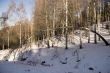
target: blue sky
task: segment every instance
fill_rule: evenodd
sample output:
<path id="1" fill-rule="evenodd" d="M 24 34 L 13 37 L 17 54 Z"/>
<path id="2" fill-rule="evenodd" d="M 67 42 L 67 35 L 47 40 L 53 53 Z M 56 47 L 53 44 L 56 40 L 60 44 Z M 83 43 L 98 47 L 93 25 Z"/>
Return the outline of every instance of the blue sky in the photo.
<path id="1" fill-rule="evenodd" d="M 23 1 L 25 9 L 26 9 L 26 17 L 27 15 L 28 19 L 31 19 L 32 15 L 33 8 L 34 4 L 34 0 L 12 0 L 16 2 L 16 4 L 18 4 L 22 1 Z M 1 17 L 2 13 L 7 11 L 9 4 L 13 1 L 11 0 L 0 0 L 0 15 Z"/>

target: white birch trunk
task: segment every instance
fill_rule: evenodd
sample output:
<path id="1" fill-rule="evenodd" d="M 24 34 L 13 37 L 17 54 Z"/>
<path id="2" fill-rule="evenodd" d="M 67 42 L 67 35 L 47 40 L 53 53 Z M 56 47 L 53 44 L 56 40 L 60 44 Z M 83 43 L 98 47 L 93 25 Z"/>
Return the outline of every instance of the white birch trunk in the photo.
<path id="1" fill-rule="evenodd" d="M 54 9 L 53 20 L 53 38 L 55 35 L 55 20 L 56 10 L 54 5 Z"/>
<path id="2" fill-rule="evenodd" d="M 21 22 L 20 24 L 20 47 L 22 47 L 22 43 L 21 34 Z"/>
<path id="3" fill-rule="evenodd" d="M 94 24 L 95 22 L 94 27 L 94 31 L 96 32 L 97 27 L 97 23 L 95 23 L 97 18 L 96 15 L 96 7 L 95 9 L 96 4 L 94 2 Z M 97 36 L 94 32 L 94 43 L 97 44 Z"/>
<path id="4" fill-rule="evenodd" d="M 8 50 L 10 46 L 10 42 L 9 44 L 10 40 L 10 33 L 8 29 Z"/>
<path id="5" fill-rule="evenodd" d="M 45 18 L 46 16 L 46 21 L 47 33 L 47 47 L 50 48 L 49 39 L 49 27 L 47 17 L 48 17 L 47 14 L 47 1 L 45 0 L 45 4 L 46 14 Z"/>
<path id="6" fill-rule="evenodd" d="M 65 35 L 66 41 L 65 42 L 66 44 L 65 49 L 68 49 L 68 26 L 67 28 L 68 24 L 68 0 L 66 0 L 66 6 L 65 4 L 66 8 L 66 31 Z"/>

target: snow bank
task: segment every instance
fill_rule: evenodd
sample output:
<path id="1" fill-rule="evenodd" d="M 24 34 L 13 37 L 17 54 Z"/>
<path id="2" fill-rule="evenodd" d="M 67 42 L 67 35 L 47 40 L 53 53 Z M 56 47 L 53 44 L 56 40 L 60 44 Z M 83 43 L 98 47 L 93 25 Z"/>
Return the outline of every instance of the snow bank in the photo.
<path id="1" fill-rule="evenodd" d="M 38 49 L 38 46 L 35 44 L 34 43 L 31 47 L 18 49 L 14 50 L 9 54 L 10 50 L 1 50 L 0 53 L 0 60 L 6 60 L 3 58 L 7 55 L 10 55 L 7 57 L 8 61 L 6 62 L 4 62 L 0 63 L 0 73 L 28 73 L 26 72 L 35 73 L 110 73 L 110 46 L 105 46 L 103 42 L 104 41 L 98 41 L 98 44 L 93 44 L 93 33 L 91 33 L 91 43 L 87 43 L 87 38 L 85 37 L 82 38 L 83 42 L 83 49 L 79 49 L 79 38 L 78 34 L 74 36 L 74 39 L 73 39 L 71 35 L 69 36 L 69 40 L 74 40 L 74 42 L 74 44 L 72 44 L 73 41 L 68 42 L 69 49 L 67 50 L 65 50 L 65 38 L 63 37 L 56 38 L 52 39 L 56 42 L 53 43 L 55 44 L 54 47 L 48 48 L 46 48 L 45 43 L 44 41 L 43 44 L 40 44 L 45 46 L 41 47 L 41 45 Z M 110 38 L 107 34 L 106 37 L 104 34 L 106 34 L 104 30 L 103 31 L 104 32 L 100 33 L 104 35 L 104 39 L 105 37 L 110 43 Z M 14 64 L 13 62 L 14 60 Z"/>

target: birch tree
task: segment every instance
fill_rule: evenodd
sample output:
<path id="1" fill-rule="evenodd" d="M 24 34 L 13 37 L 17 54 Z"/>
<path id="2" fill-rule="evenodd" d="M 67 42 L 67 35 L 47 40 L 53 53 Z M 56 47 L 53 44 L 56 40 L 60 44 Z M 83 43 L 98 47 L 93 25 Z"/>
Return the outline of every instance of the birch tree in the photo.
<path id="1" fill-rule="evenodd" d="M 68 24 L 68 0 L 66 0 L 65 6 L 66 12 L 66 26 L 65 39 L 66 39 L 65 44 L 65 46 L 66 44 L 65 49 L 68 49 L 68 26 L 67 28 Z"/>
<path id="2" fill-rule="evenodd" d="M 18 6 L 16 10 L 17 16 L 18 14 L 18 18 L 19 22 L 21 20 L 23 20 L 25 12 L 23 1 L 18 5 Z M 22 47 L 22 34 L 21 23 L 18 25 L 20 26 L 19 30 L 20 28 L 19 32 L 20 36 L 19 34 L 20 42 L 20 47 Z"/>

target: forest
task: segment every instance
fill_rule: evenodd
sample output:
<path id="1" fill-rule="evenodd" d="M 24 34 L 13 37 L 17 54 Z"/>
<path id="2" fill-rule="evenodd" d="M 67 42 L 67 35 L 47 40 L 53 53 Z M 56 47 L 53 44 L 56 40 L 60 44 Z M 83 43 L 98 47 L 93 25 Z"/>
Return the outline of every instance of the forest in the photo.
<path id="1" fill-rule="evenodd" d="M 65 48 L 67 48 L 68 41 L 68 37 L 70 34 L 74 34 L 74 31 L 77 30 L 84 30 L 81 28 L 91 28 L 94 24 L 95 31 L 100 32 L 100 30 L 99 28 L 101 23 L 105 22 L 110 20 L 110 3 L 103 0 L 35 0 L 35 4 L 33 9 L 32 12 L 32 17 L 29 21 L 25 15 L 25 10 L 24 3 L 22 2 L 18 5 L 13 1 L 9 4 L 9 8 L 7 10 L 6 14 L 5 14 L 0 17 L 1 25 L 2 28 L 0 30 L 0 49 L 15 49 L 21 47 L 25 45 L 31 45 L 32 43 L 36 43 L 40 42 L 45 41 L 49 49 L 50 45 L 50 40 L 54 43 L 54 41 L 52 41 L 52 38 L 57 37 L 65 37 L 66 39 L 66 44 Z M 16 14 L 18 18 L 18 21 L 12 26 L 9 25 L 11 24 L 7 24 L 7 20 L 10 18 L 12 14 Z M 86 32 L 85 34 L 86 34 L 85 36 L 89 37 L 89 33 Z M 73 38 L 75 37 L 73 36 L 72 36 Z M 54 44 L 52 45 L 54 46 Z"/>
<path id="2" fill-rule="evenodd" d="M 110 0 L 0 0 L 0 73 L 110 73 Z"/>

